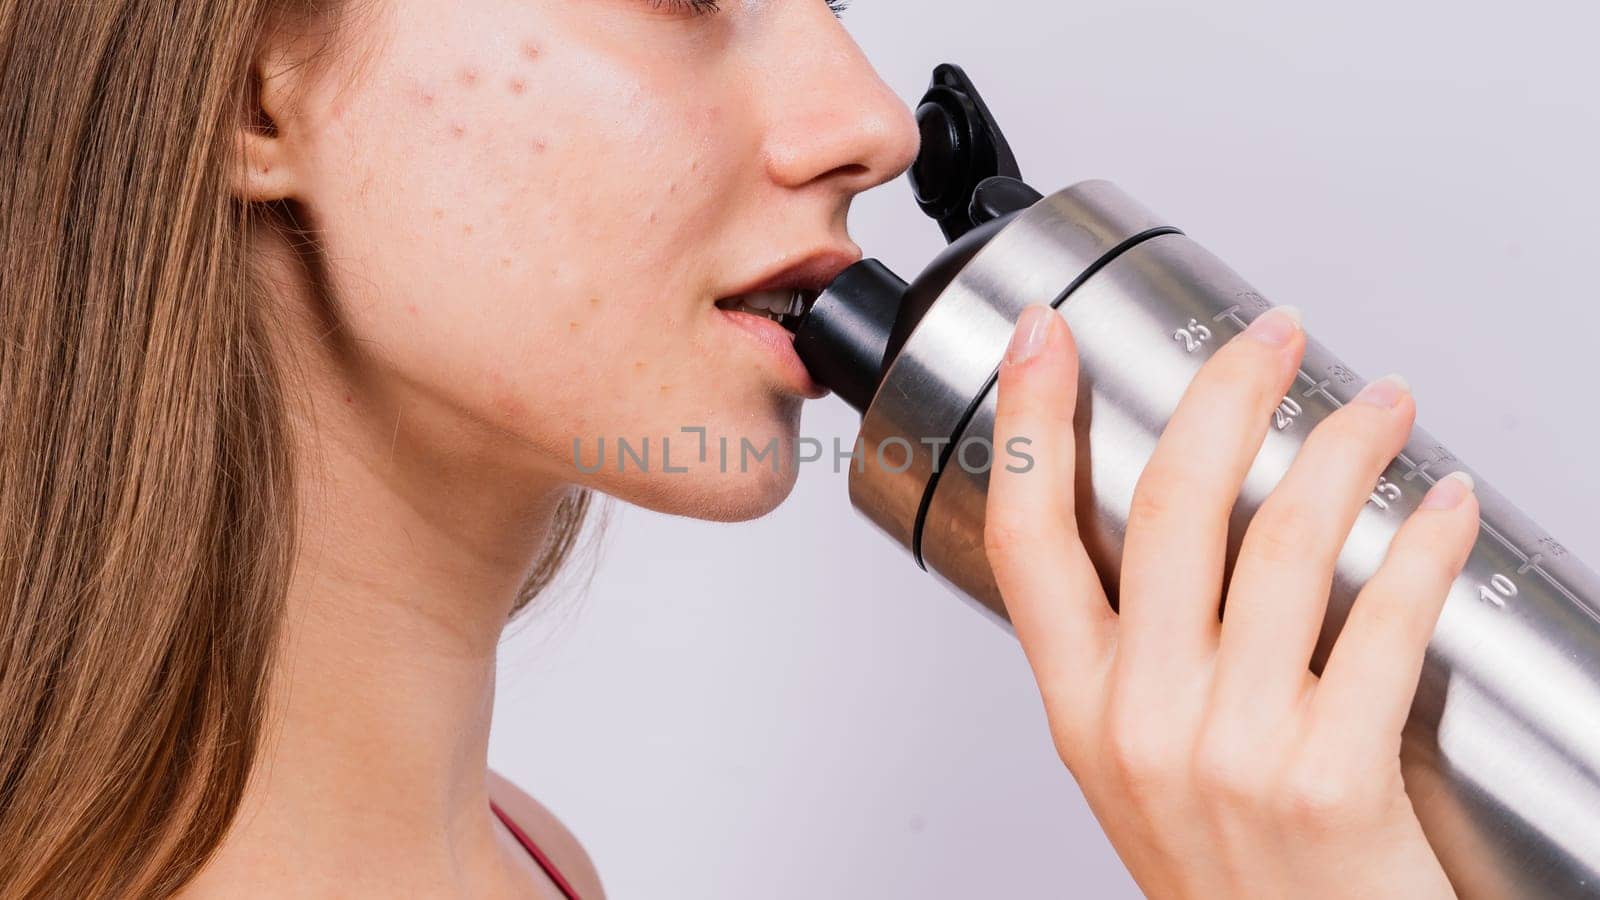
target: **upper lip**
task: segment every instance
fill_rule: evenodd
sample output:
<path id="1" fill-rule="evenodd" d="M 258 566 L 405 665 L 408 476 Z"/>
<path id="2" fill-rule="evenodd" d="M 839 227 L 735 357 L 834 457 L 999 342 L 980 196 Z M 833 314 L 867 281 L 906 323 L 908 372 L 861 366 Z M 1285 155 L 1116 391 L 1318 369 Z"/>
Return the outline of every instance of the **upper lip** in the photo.
<path id="1" fill-rule="evenodd" d="M 861 259 L 862 253 L 857 248 L 830 247 L 811 252 L 796 262 L 784 266 L 768 273 L 756 280 L 720 298 L 725 299 L 758 292 L 781 290 L 801 290 L 819 292 L 837 277 L 842 271 Z"/>

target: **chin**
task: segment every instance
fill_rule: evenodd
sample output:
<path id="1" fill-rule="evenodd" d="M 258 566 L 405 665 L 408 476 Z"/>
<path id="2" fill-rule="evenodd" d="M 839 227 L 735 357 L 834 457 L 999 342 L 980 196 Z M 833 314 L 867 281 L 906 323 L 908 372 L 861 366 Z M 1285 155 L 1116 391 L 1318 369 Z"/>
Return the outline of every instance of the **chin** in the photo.
<path id="1" fill-rule="evenodd" d="M 792 465 L 784 465 L 775 473 L 769 468 L 743 472 L 703 471 L 696 469 L 684 474 L 654 475 L 646 479 L 629 479 L 623 483 L 595 486 L 600 490 L 628 503 L 662 513 L 715 522 L 742 522 L 762 517 L 773 511 L 792 493 L 798 473 Z"/>
<path id="2" fill-rule="evenodd" d="M 768 409 L 739 423 L 739 428 L 727 420 L 709 423 L 698 436 L 658 425 L 637 429 L 644 433 L 668 434 L 670 440 L 652 444 L 654 454 L 642 468 L 634 455 L 627 456 L 627 464 L 618 464 L 624 455 L 621 447 L 613 443 L 601 452 L 599 446 L 586 446 L 581 455 L 585 466 L 605 465 L 580 477 L 579 483 L 625 502 L 661 513 L 717 522 L 742 522 L 772 513 L 792 492 L 798 477 L 799 402 L 787 399 L 774 417 Z M 749 450 L 740 451 L 747 441 Z"/>

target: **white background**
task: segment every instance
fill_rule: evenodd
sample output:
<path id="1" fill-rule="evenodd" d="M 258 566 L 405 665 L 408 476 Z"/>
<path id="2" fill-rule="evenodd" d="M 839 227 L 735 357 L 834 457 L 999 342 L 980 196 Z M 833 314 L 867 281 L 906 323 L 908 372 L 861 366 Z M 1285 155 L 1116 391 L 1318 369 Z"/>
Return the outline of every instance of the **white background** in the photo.
<path id="1" fill-rule="evenodd" d="M 1276 302 L 1302 306 L 1311 332 L 1366 376 L 1399 370 L 1414 383 L 1424 426 L 1591 565 L 1600 564 L 1600 538 L 1591 526 L 1600 486 L 1588 468 L 1596 450 L 1600 292 L 1594 281 L 1600 200 L 1600 58 L 1591 45 L 1600 17 L 1593 2 L 1382 2 L 1030 3 L 1019 0 L 860 0 L 845 20 L 890 83 L 910 102 L 921 96 L 933 63 L 961 62 L 985 93 L 1032 183 L 1046 192 L 1089 177 L 1111 178 L 1222 257 Z M 586 843 L 613 898 L 962 898 L 1125 897 L 1138 895 L 1050 748 L 1034 688 L 1014 640 L 925 577 L 848 507 L 845 476 L 812 464 L 788 505 L 760 522 L 725 527 L 617 509 L 593 581 L 547 599 L 504 643 L 491 763 L 553 808 Z M 935 226 L 916 213 L 903 179 L 859 200 L 852 227 L 862 246 L 909 277 L 940 247 Z M 857 421 L 833 398 L 808 408 L 805 434 L 852 443 Z"/>

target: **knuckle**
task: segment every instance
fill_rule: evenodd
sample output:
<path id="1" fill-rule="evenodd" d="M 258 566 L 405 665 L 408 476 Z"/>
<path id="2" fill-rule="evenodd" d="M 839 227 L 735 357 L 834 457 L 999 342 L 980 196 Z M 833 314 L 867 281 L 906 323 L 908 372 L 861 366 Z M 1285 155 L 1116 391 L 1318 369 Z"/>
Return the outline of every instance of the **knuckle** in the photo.
<path id="1" fill-rule="evenodd" d="M 991 512 L 986 518 L 983 535 L 985 554 L 992 567 L 997 570 L 1007 570 L 1027 557 L 1035 529 L 1023 516 L 1014 511 L 1009 510 L 1002 512 Z"/>
<path id="2" fill-rule="evenodd" d="M 1176 515 L 1180 507 L 1179 491 L 1192 490 L 1193 481 L 1173 463 L 1156 457 L 1147 464 L 1138 481 L 1131 502 L 1129 517 L 1130 522 L 1145 522 L 1164 521 Z"/>
<path id="3" fill-rule="evenodd" d="M 1159 730 L 1140 721 L 1140 715 L 1123 715 L 1114 720 L 1104 739 L 1104 757 L 1110 771 L 1128 793 L 1134 796 L 1153 796 L 1168 789 L 1174 782 L 1179 765 L 1170 743 Z"/>
<path id="4" fill-rule="evenodd" d="M 1381 634 L 1393 633 L 1404 629 L 1409 619 L 1409 606 L 1402 598 L 1409 596 L 1409 592 L 1388 590 L 1386 585 L 1366 596 L 1358 598 L 1357 604 L 1362 607 L 1363 628 L 1370 632 Z"/>
<path id="5" fill-rule="evenodd" d="M 1378 413 L 1377 408 L 1361 404 L 1349 404 L 1320 422 L 1311 432 L 1302 451 L 1315 454 L 1319 459 L 1344 460 L 1346 465 L 1360 464 L 1364 468 L 1387 462 L 1392 455 L 1390 447 L 1400 429 L 1396 427 L 1383 427 L 1391 417 L 1373 414 Z M 1375 428 L 1374 418 L 1384 420 Z"/>
<path id="6" fill-rule="evenodd" d="M 1286 825 L 1302 832 L 1333 832 L 1357 827 L 1370 820 L 1378 806 L 1376 794 L 1365 780 L 1346 768 L 1303 762 L 1289 767 L 1275 795 L 1279 819 Z"/>
<path id="7" fill-rule="evenodd" d="M 1418 541 L 1416 545 L 1400 545 L 1393 548 L 1385 561 L 1386 577 L 1373 579 L 1381 584 L 1393 585 L 1395 594 L 1405 594 L 1448 584 L 1459 574 L 1464 561 L 1458 561 L 1453 548 Z"/>
<path id="8" fill-rule="evenodd" d="M 1203 375 L 1219 389 L 1236 391 L 1243 397 L 1249 397 L 1258 401 L 1267 399 L 1273 395 L 1280 380 L 1283 366 L 1278 350 L 1266 344 L 1251 340 L 1228 342 L 1202 369 Z"/>
<path id="9" fill-rule="evenodd" d="M 1242 553 L 1272 564 L 1283 564 L 1307 559 L 1313 547 L 1317 547 L 1326 529 L 1324 518 L 1313 506 L 1294 498 L 1275 493 L 1256 513 L 1247 532 L 1247 537 Z"/>
<path id="10" fill-rule="evenodd" d="M 1374 578 L 1357 598 L 1356 607 L 1360 612 L 1366 632 L 1378 634 L 1398 634 L 1409 640 L 1425 641 L 1433 633 L 1452 577 L 1442 571 L 1431 580 L 1399 577 L 1392 573 Z"/>

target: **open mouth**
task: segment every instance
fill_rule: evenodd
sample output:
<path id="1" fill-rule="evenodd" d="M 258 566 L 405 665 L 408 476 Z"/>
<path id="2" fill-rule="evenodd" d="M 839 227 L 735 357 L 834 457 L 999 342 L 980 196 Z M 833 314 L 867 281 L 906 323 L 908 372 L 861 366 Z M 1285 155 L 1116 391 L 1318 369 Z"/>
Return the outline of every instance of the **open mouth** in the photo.
<path id="1" fill-rule="evenodd" d="M 792 333 L 818 296 L 816 292 L 800 289 L 778 289 L 752 292 L 716 301 L 716 306 L 724 310 L 748 314 L 768 319 L 777 323 Z"/>

